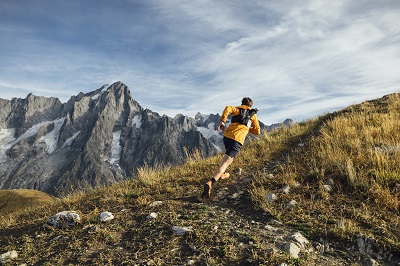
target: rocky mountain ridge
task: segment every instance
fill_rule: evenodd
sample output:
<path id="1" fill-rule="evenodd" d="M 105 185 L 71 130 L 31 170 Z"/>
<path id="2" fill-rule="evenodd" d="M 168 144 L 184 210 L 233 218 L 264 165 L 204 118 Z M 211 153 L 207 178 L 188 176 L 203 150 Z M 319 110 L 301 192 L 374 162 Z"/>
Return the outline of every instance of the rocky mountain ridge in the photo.
<path id="1" fill-rule="evenodd" d="M 187 155 L 198 149 L 204 156 L 210 156 L 222 150 L 222 143 L 217 131 L 219 115 L 196 115 L 195 119 L 179 114 L 172 118 L 143 108 L 133 98 L 128 87 L 119 81 L 110 86 L 106 85 L 92 92 L 71 97 L 68 102 L 62 104 L 58 98 L 35 96 L 30 94 L 24 99 L 0 100 L 0 189 L 26 188 L 40 190 L 56 196 L 78 188 L 114 183 L 131 176 L 138 168 L 145 165 L 152 166 L 159 164 L 165 165 L 182 163 Z M 261 124 L 264 129 L 269 129 L 265 125 Z"/>

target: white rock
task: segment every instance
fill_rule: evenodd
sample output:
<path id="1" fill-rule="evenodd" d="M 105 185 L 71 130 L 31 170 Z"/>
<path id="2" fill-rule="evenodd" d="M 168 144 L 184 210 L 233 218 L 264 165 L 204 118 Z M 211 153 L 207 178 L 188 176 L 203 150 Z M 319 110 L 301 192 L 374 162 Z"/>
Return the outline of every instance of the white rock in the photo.
<path id="1" fill-rule="evenodd" d="M 300 232 L 297 232 L 293 234 L 288 236 L 289 239 L 294 241 L 295 243 L 299 244 L 300 248 L 304 250 L 306 249 L 309 242 Z"/>
<path id="2" fill-rule="evenodd" d="M 300 249 L 296 244 L 289 242 L 288 242 L 284 244 L 283 249 L 286 253 L 288 253 L 292 258 L 296 258 L 295 259 L 299 257 Z"/>
<path id="3" fill-rule="evenodd" d="M 243 169 L 242 168 L 238 168 L 237 171 L 238 175 L 242 175 Z"/>
<path id="4" fill-rule="evenodd" d="M 80 222 L 81 219 L 77 212 L 73 211 L 63 211 L 58 213 L 47 219 L 47 220 L 44 226 L 46 227 L 50 227 L 61 228 L 71 227 Z"/>
<path id="5" fill-rule="evenodd" d="M 149 215 L 145 218 L 150 220 L 151 219 L 156 219 L 158 216 L 158 214 L 153 212 L 149 214 Z"/>
<path id="6" fill-rule="evenodd" d="M 294 200 L 291 200 L 286 206 L 286 208 L 290 209 L 295 207 L 295 205 L 296 207 L 298 203 Z"/>
<path id="7" fill-rule="evenodd" d="M 324 191 L 329 192 L 333 191 L 332 190 L 332 187 L 329 185 L 325 185 L 323 186 L 324 190 Z"/>
<path id="8" fill-rule="evenodd" d="M 273 193 L 267 193 L 266 196 L 266 200 L 270 203 L 276 200 L 277 198 L 277 196 Z"/>
<path id="9" fill-rule="evenodd" d="M 372 258 L 366 258 L 364 262 L 364 265 L 369 266 L 378 266 L 380 265 L 377 261 Z"/>
<path id="10" fill-rule="evenodd" d="M 284 194 L 288 194 L 290 191 L 290 186 L 289 185 L 285 185 L 281 190 Z"/>
<path id="11" fill-rule="evenodd" d="M 229 197 L 232 199 L 236 199 L 240 197 L 240 193 L 236 192 Z"/>
<path id="12" fill-rule="evenodd" d="M 279 229 L 274 227 L 270 225 L 265 225 L 264 228 L 269 231 L 274 232 L 278 232 L 279 230 Z"/>
<path id="13" fill-rule="evenodd" d="M 161 205 L 163 202 L 161 201 L 155 201 L 151 203 L 150 206 L 151 207 L 153 207 Z"/>
<path id="14" fill-rule="evenodd" d="M 172 229 L 175 235 L 183 235 L 187 233 L 187 232 L 191 232 L 192 230 L 192 228 L 190 227 L 183 227 L 173 226 Z"/>
<path id="15" fill-rule="evenodd" d="M 4 253 L 0 255 L 0 263 L 1 265 L 6 263 L 9 259 L 10 260 L 14 259 L 18 257 L 18 255 L 17 251 L 13 250 L 14 251 L 11 251 Z"/>
<path id="16" fill-rule="evenodd" d="M 335 185 L 335 183 L 333 179 L 329 179 L 326 181 L 327 185 L 330 185 L 331 187 Z"/>
<path id="17" fill-rule="evenodd" d="M 109 221 L 114 219 L 114 215 L 110 212 L 104 212 L 100 213 L 100 221 L 103 222 Z"/>

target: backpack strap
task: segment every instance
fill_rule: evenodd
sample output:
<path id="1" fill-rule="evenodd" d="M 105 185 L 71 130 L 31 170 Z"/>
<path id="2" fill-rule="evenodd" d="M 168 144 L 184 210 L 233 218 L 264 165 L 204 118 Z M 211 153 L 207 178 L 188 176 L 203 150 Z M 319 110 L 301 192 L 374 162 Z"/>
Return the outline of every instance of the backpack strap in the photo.
<path id="1" fill-rule="evenodd" d="M 245 115 L 247 110 L 246 110 L 242 108 L 238 108 L 240 111 L 238 115 L 234 116 L 232 116 L 231 123 L 236 123 L 234 122 L 242 123 L 243 118 Z"/>
<path id="2" fill-rule="evenodd" d="M 248 110 L 241 108 L 239 108 L 240 112 L 238 115 L 234 116 L 232 116 L 231 123 L 237 122 L 241 124 L 248 125 L 248 124 L 250 120 L 258 111 L 258 109 L 254 109 Z"/>

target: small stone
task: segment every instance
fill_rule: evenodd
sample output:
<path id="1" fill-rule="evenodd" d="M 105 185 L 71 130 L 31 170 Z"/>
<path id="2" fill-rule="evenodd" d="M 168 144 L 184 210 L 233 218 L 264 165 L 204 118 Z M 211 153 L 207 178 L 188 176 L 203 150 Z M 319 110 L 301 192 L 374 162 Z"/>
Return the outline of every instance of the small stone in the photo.
<path id="1" fill-rule="evenodd" d="M 188 260 L 187 263 L 187 265 L 194 265 L 195 263 L 195 261 L 193 260 Z"/>
<path id="2" fill-rule="evenodd" d="M 290 209 L 295 207 L 295 205 L 296 207 L 298 203 L 294 200 L 291 200 L 286 206 L 286 208 Z"/>
<path id="3" fill-rule="evenodd" d="M 331 187 L 335 185 L 335 183 L 333 179 L 328 179 L 326 183 L 326 184 L 331 186 Z"/>
<path id="4" fill-rule="evenodd" d="M 282 222 L 281 222 L 277 220 L 273 219 L 268 222 L 274 224 L 278 225 L 282 225 Z"/>
<path id="5" fill-rule="evenodd" d="M 98 227 L 94 225 L 89 225 L 91 224 L 87 225 L 83 227 L 83 231 L 90 233 L 92 232 L 96 232 L 98 229 Z"/>
<path id="6" fill-rule="evenodd" d="M 243 171 L 242 168 L 238 168 L 237 171 L 238 175 L 241 175 Z"/>
<path id="7" fill-rule="evenodd" d="M 378 266 L 380 265 L 377 261 L 370 257 L 364 259 L 363 258 L 362 265 L 369 266 Z"/>
<path id="8" fill-rule="evenodd" d="M 17 251 L 13 250 L 14 251 L 11 251 L 4 253 L 0 255 L 0 264 L 2 265 L 6 263 L 7 263 L 8 260 L 10 260 L 14 259 L 18 257 L 18 255 Z"/>
<path id="9" fill-rule="evenodd" d="M 269 231 L 274 232 L 278 232 L 276 231 L 280 230 L 270 225 L 265 225 L 265 227 L 264 228 Z"/>
<path id="10" fill-rule="evenodd" d="M 183 227 L 173 226 L 172 229 L 175 235 L 183 235 L 187 233 L 187 232 L 191 232 L 192 230 L 192 228 L 188 227 Z"/>
<path id="11" fill-rule="evenodd" d="M 161 201 L 155 201 L 151 203 L 150 206 L 151 207 L 153 207 L 161 205 L 163 202 Z"/>
<path id="12" fill-rule="evenodd" d="M 309 243 L 309 242 L 300 232 L 296 232 L 296 233 L 289 235 L 288 238 L 293 241 L 297 243 L 302 249 L 306 249 L 306 245 L 310 244 Z"/>
<path id="13" fill-rule="evenodd" d="M 236 192 L 233 194 L 232 194 L 230 198 L 232 199 L 236 199 L 240 197 L 240 194 Z"/>
<path id="14" fill-rule="evenodd" d="M 76 224 L 80 222 L 81 219 L 77 212 L 73 211 L 63 211 L 58 213 L 47 219 L 47 220 L 44 226 L 46 227 L 63 228 L 75 226 Z"/>
<path id="15" fill-rule="evenodd" d="M 114 219 L 114 217 L 112 213 L 110 212 L 102 212 L 100 215 L 100 221 L 102 222 L 106 222 Z"/>
<path id="16" fill-rule="evenodd" d="M 323 186 L 324 190 L 324 191 L 329 192 L 333 191 L 332 190 L 332 187 L 329 185 L 325 185 Z"/>
<path id="17" fill-rule="evenodd" d="M 290 186 L 289 185 L 285 185 L 281 190 L 284 194 L 288 194 L 290 191 Z"/>
<path id="18" fill-rule="evenodd" d="M 158 214 L 153 212 L 149 214 L 146 218 L 146 219 L 151 220 L 152 219 L 156 219 L 158 216 Z"/>
<path id="19" fill-rule="evenodd" d="M 270 193 L 266 194 L 266 200 L 270 203 L 276 200 L 277 198 L 277 196 L 273 193 Z"/>
<path id="20" fill-rule="evenodd" d="M 297 259 L 299 257 L 300 249 L 296 244 L 289 242 L 288 242 L 284 244 L 283 249 L 286 253 L 287 253 L 293 258 Z"/>

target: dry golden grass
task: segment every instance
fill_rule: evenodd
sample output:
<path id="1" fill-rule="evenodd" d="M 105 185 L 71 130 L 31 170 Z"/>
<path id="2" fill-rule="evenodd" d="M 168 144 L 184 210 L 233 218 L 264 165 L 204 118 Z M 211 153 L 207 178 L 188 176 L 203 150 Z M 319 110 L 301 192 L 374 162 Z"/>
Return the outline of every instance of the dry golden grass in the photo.
<path id="1" fill-rule="evenodd" d="M 291 146 L 293 149 L 275 170 L 275 179 L 271 180 L 264 177 L 256 178 L 251 190 L 253 199 L 257 206 L 274 214 L 284 221 L 307 231 L 312 235 L 336 238 L 340 241 L 353 240 L 359 234 L 372 235 L 381 246 L 389 246 L 398 251 L 400 250 L 399 203 L 400 164 L 400 94 L 392 94 L 378 100 L 370 101 L 355 105 L 336 113 L 299 125 L 309 131 L 305 145 Z M 275 204 L 266 204 L 262 197 L 267 192 L 285 184 L 294 184 L 296 181 L 301 185 L 297 188 L 293 188 L 290 196 L 300 202 L 300 207 L 290 211 L 285 210 L 283 202 L 290 199 L 285 195 Z M 329 179 L 334 180 L 333 192 L 328 192 L 324 189 L 324 185 L 329 183 Z M 290 134 L 283 131 L 277 134 Z"/>
<path id="2" fill-rule="evenodd" d="M 9 214 L 15 212 L 24 211 L 28 208 L 32 208 L 36 206 L 44 204 L 48 204 L 56 200 L 56 198 L 45 193 L 40 191 L 24 189 L 17 189 L 13 190 L 0 190 L 0 215 Z"/>

